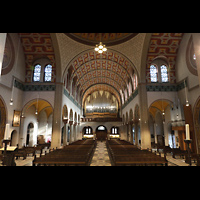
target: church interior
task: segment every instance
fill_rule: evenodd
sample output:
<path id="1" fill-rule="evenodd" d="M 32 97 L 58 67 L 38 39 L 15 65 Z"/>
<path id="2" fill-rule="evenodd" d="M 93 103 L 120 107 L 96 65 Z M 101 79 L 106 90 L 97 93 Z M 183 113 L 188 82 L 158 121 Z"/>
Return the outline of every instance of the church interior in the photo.
<path id="1" fill-rule="evenodd" d="M 146 166 L 150 165 L 177 166 L 200 166 L 200 78 L 199 74 L 200 68 L 200 33 L 194 33 L 0 33 L 0 166 L 32 166 L 67 165 L 110 166 Z"/>

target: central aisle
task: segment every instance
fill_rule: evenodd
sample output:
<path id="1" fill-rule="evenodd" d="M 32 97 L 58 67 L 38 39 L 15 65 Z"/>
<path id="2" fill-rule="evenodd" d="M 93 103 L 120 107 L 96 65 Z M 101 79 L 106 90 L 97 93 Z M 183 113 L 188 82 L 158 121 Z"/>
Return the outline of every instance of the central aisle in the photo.
<path id="1" fill-rule="evenodd" d="M 111 164 L 110 160 L 106 146 L 106 141 L 97 141 L 97 145 L 92 159 L 90 166 L 111 166 Z"/>

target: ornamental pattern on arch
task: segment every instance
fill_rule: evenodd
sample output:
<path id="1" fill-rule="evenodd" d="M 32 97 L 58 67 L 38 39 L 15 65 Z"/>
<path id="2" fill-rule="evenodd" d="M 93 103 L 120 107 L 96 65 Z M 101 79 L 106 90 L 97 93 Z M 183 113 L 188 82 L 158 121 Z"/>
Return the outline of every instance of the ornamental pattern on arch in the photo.
<path id="1" fill-rule="evenodd" d="M 178 49 L 182 39 L 184 33 L 153 33 L 151 37 L 150 43 L 147 56 L 146 71 L 146 81 L 147 83 L 151 83 L 150 68 L 152 62 L 156 57 L 160 56 L 164 56 L 168 59 L 169 65 L 168 71 L 170 72 L 168 75 L 171 84 L 172 83 L 176 83 L 175 66 L 176 59 L 178 51 Z"/>

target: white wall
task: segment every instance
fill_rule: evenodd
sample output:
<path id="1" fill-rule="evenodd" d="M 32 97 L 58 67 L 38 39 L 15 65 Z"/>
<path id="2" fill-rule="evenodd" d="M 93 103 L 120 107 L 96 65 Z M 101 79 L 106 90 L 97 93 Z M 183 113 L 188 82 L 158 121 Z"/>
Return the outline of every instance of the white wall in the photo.
<path id="1" fill-rule="evenodd" d="M 18 110 L 20 111 L 22 107 L 23 97 L 23 91 L 20 90 L 16 88 L 14 88 L 13 95 L 13 106 L 9 105 L 13 88 L 13 78 L 20 79 L 18 80 L 24 81 L 25 79 L 25 62 L 23 48 L 22 49 L 20 38 L 19 38 L 17 33 L 10 33 L 11 38 L 14 46 L 15 54 L 15 59 L 14 64 L 12 69 L 8 74 L 4 75 L 1 76 L 0 81 L 0 95 L 1 97 L 5 103 L 6 111 L 6 123 L 10 124 L 10 128 L 9 135 L 10 136 L 12 131 L 15 130 L 19 133 L 19 127 L 12 127 L 12 123 L 14 110 Z"/>

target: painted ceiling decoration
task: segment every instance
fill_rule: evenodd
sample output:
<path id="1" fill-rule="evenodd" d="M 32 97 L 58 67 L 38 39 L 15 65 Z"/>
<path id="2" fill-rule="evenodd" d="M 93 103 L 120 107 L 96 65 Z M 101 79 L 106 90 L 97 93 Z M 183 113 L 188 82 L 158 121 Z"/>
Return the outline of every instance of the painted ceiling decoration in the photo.
<path id="1" fill-rule="evenodd" d="M 32 82 L 32 75 L 34 66 L 32 66 L 34 61 L 40 58 L 48 58 L 52 67 L 52 82 L 56 82 L 56 64 L 54 51 L 52 42 L 51 38 L 50 33 L 19 33 L 25 56 L 26 68 L 26 73 L 25 82 Z"/>
<path id="2" fill-rule="evenodd" d="M 132 80 L 131 76 L 135 73 L 135 68 L 131 62 L 124 56 L 117 52 L 109 50 L 101 54 L 97 52 L 96 53 L 93 49 L 86 52 L 84 52 L 78 56 L 69 64 L 69 69 L 72 65 L 71 81 L 75 77 L 77 77 L 76 85 L 79 86 L 80 92 L 82 89 L 82 94 L 91 86 L 97 84 L 106 84 L 114 87 L 120 94 L 120 90 L 124 91 L 124 89 L 128 87 L 128 82 Z"/>
<path id="3" fill-rule="evenodd" d="M 150 75 L 150 67 L 153 60 L 159 56 L 163 56 L 164 55 L 166 57 L 169 64 L 169 70 L 170 82 L 172 83 L 176 83 L 175 66 L 176 59 L 178 51 L 179 46 L 183 36 L 183 33 L 153 33 L 151 37 L 147 58 L 146 73 L 146 80 L 149 84 L 151 82 Z"/>
<path id="4" fill-rule="evenodd" d="M 127 41 L 136 36 L 139 33 L 65 33 L 67 36 L 81 43 L 94 46 L 95 45 L 99 43 L 100 41 L 107 45 L 108 46 L 119 44 Z"/>

